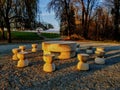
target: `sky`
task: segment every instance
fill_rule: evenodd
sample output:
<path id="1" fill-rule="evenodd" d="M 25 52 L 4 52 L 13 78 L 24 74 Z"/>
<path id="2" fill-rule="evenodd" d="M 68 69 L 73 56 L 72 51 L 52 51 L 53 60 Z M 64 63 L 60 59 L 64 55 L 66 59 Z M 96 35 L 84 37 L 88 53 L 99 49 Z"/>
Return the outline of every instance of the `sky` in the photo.
<path id="1" fill-rule="evenodd" d="M 55 13 L 53 11 L 49 12 L 48 13 L 47 6 L 48 2 L 50 2 L 50 0 L 40 0 L 40 2 L 39 6 L 41 11 L 40 18 L 41 21 L 52 24 L 54 27 L 55 28 L 59 29 L 59 24 L 57 20 L 55 18 Z"/>
<path id="2" fill-rule="evenodd" d="M 52 11 L 49 13 L 47 9 L 47 4 L 52 0 L 38 0 L 40 1 L 39 6 L 41 11 L 40 18 L 41 21 L 52 24 L 54 27 L 54 28 L 59 29 L 60 27 L 59 28 L 59 23 L 55 18 L 55 13 Z M 99 1 L 102 2 L 102 0 Z"/>

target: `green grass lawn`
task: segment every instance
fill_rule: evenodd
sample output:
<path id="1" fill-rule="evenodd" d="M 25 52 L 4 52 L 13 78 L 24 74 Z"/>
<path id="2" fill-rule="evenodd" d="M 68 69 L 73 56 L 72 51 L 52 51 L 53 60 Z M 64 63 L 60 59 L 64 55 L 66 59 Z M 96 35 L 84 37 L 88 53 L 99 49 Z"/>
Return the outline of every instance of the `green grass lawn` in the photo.
<path id="1" fill-rule="evenodd" d="M 49 33 L 41 33 L 41 35 L 36 34 L 38 33 L 32 32 L 24 32 L 12 31 L 11 34 L 13 40 L 42 40 L 43 39 L 42 36 L 48 38 L 57 38 L 61 36 L 59 34 Z"/>
<path id="2" fill-rule="evenodd" d="M 36 33 L 32 32 L 22 32 L 12 31 L 11 34 L 13 40 L 41 40 L 41 39 Z"/>
<path id="3" fill-rule="evenodd" d="M 59 38 L 60 36 L 60 34 L 52 33 L 42 33 L 39 35 L 35 32 L 21 32 L 17 31 L 13 31 L 12 30 L 11 35 L 12 40 L 43 40 L 43 37 L 49 38 L 53 39 L 51 38 Z M 6 36 L 6 30 L 5 32 L 5 38 Z M 1 32 L 0 35 L 1 37 Z"/>
<path id="4" fill-rule="evenodd" d="M 41 35 L 47 38 L 59 38 L 60 36 L 60 34 L 52 33 L 41 33 Z"/>

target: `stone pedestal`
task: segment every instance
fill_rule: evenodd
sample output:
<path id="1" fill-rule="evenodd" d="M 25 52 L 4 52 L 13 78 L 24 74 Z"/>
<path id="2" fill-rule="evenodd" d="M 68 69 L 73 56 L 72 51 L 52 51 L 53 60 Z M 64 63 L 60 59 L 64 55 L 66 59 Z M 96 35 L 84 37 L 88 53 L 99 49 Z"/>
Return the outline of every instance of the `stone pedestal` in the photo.
<path id="1" fill-rule="evenodd" d="M 78 70 L 89 70 L 89 64 L 80 62 L 78 62 L 77 67 Z"/>
<path id="2" fill-rule="evenodd" d="M 17 55 L 20 50 L 19 48 L 16 48 L 12 49 L 13 54 L 12 59 L 13 60 L 18 60 L 18 59 Z"/>
<path id="3" fill-rule="evenodd" d="M 86 53 L 89 54 L 93 54 L 92 46 L 90 46 L 86 49 Z"/>
<path id="4" fill-rule="evenodd" d="M 96 50 L 97 51 L 103 52 L 104 50 L 104 48 L 102 47 L 97 47 Z"/>
<path id="5" fill-rule="evenodd" d="M 55 71 L 55 64 L 53 63 L 54 55 L 50 54 L 47 54 L 43 56 L 43 61 L 44 59 L 45 63 L 43 67 L 43 71 L 47 72 L 51 72 Z"/>
<path id="6" fill-rule="evenodd" d="M 27 59 L 25 59 L 25 54 L 26 54 L 28 53 L 21 52 L 17 54 L 17 56 L 19 59 L 18 64 L 17 62 L 17 67 L 23 67 L 28 66 L 29 63 Z"/>
<path id="7" fill-rule="evenodd" d="M 25 52 L 25 48 L 27 47 L 23 46 L 19 46 L 19 50 L 20 48 L 21 52 Z"/>
<path id="8" fill-rule="evenodd" d="M 96 56 L 95 61 L 96 64 L 105 64 L 105 58 L 104 57 L 105 53 L 104 48 L 100 47 L 97 47 L 95 52 Z"/>
<path id="9" fill-rule="evenodd" d="M 96 57 L 95 59 L 95 63 L 98 64 L 105 64 L 105 58 Z"/>
<path id="10" fill-rule="evenodd" d="M 32 52 L 36 52 L 37 50 L 37 48 L 38 44 L 32 44 Z"/>
<path id="11" fill-rule="evenodd" d="M 97 57 L 104 57 L 105 53 L 104 48 L 101 47 L 97 47 L 95 53 Z"/>
<path id="12" fill-rule="evenodd" d="M 77 54 L 80 53 L 80 48 L 76 48 L 76 52 Z"/>
<path id="13" fill-rule="evenodd" d="M 89 64 L 87 62 L 88 58 L 89 60 L 89 55 L 87 54 L 78 54 L 77 57 L 79 61 L 77 65 L 77 69 L 80 70 L 89 70 Z"/>
<path id="14" fill-rule="evenodd" d="M 76 52 L 77 54 L 80 53 L 80 44 L 77 44 L 76 47 Z"/>

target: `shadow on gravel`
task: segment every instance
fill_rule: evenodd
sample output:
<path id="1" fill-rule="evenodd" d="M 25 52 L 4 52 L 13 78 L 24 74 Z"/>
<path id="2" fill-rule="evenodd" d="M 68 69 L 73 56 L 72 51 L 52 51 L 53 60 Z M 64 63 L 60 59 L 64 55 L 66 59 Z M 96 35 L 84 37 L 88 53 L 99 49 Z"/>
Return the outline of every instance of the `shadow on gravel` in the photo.
<path id="1" fill-rule="evenodd" d="M 116 50 L 120 50 L 120 46 L 106 46 L 104 47 L 107 52 L 109 51 Z"/>
<path id="2" fill-rule="evenodd" d="M 56 65 L 56 69 L 58 72 L 62 70 L 63 69 L 71 67 L 76 66 L 78 61 L 76 59 L 72 62 L 68 62 L 62 63 L 58 65 Z M 59 62 L 55 62 L 58 63 L 63 62 L 61 61 L 57 61 Z"/>
<path id="3" fill-rule="evenodd" d="M 115 87 L 116 84 L 114 83 L 112 83 L 114 85 L 112 85 L 108 88 L 107 88 L 105 84 L 105 86 L 104 85 L 102 81 L 102 86 L 97 87 L 96 84 L 97 83 L 99 83 L 100 85 L 101 82 L 97 81 L 97 78 L 94 84 L 93 82 L 94 76 L 92 78 L 88 78 L 92 76 L 90 75 L 94 75 L 92 74 L 97 71 L 101 71 L 103 69 L 116 64 L 120 62 L 120 52 L 118 48 L 120 48 L 115 46 L 116 47 L 105 47 L 106 49 L 107 54 L 105 56 L 106 60 L 106 64 L 102 65 L 99 65 L 94 63 L 94 59 L 89 61 L 90 65 L 90 70 L 86 71 L 80 71 L 76 70 L 76 66 L 78 61 L 76 60 L 75 60 L 71 62 L 67 61 L 64 63 L 58 64 L 57 66 L 57 70 L 53 73 L 52 73 L 54 77 L 44 81 L 41 84 L 40 82 L 40 87 L 38 84 L 38 87 L 31 87 L 34 89 L 39 89 L 43 90 L 45 89 L 49 90 L 56 89 L 61 90 L 65 89 L 70 90 L 80 90 L 78 89 L 84 90 L 82 89 L 86 90 L 88 89 L 93 90 L 97 88 L 97 89 L 118 89 L 120 87 Z M 102 72 L 101 75 L 97 75 L 102 77 Z M 67 68 L 70 68 L 68 71 Z M 110 82 L 109 84 L 106 85 L 108 85 L 111 84 Z M 102 79 L 104 80 L 106 78 Z M 63 61 L 58 61 L 61 62 Z M 108 71 L 109 73 L 109 68 Z M 56 73 L 56 77 L 55 75 Z M 104 88 L 103 87 L 103 86 L 105 87 Z M 113 49 L 114 48 L 116 49 Z"/>
<path id="4" fill-rule="evenodd" d="M 21 69 L 12 68 L 9 70 L 8 71 L 9 67 L 4 67 L 2 71 L 0 71 L 0 75 L 1 75 L 3 70 L 5 73 L 7 69 L 8 70 L 7 75 L 9 72 L 9 75 L 5 78 L 9 78 L 6 80 L 13 80 L 7 84 L 9 85 L 9 83 L 13 83 L 14 84 L 11 84 L 10 88 L 15 88 L 12 86 L 16 85 L 17 88 L 23 90 L 107 90 L 105 89 L 110 90 L 108 89 L 115 90 L 111 88 L 115 88 L 116 84 L 114 80 L 112 82 L 113 85 L 111 87 L 108 83 L 109 79 L 109 74 L 107 78 L 103 76 L 105 74 L 100 72 L 105 68 L 107 68 L 106 71 L 109 72 L 109 67 L 108 69 L 107 67 L 120 63 L 120 54 L 119 47 L 113 46 L 113 47 L 107 46 L 109 47 L 105 47 L 106 53 L 106 57 L 105 55 L 106 60 L 106 64 L 104 65 L 98 65 L 94 63 L 94 58 L 90 58 L 92 59 L 88 62 L 90 66 L 90 70 L 86 71 L 78 71 L 76 68 L 78 61 L 76 58 L 72 58 L 68 60 L 55 60 L 54 62 L 56 66 L 56 71 L 51 73 L 47 73 L 42 70 L 44 63 L 41 53 L 39 54 L 35 53 L 35 55 L 33 55 L 34 53 L 28 56 L 30 60 L 30 62 L 29 66 L 20 70 Z M 15 79 L 19 79 L 15 83 L 14 81 L 14 77 Z M 10 78 L 10 76 L 14 73 L 15 75 L 12 76 L 13 78 Z M 2 66 L 0 66 L 0 69 L 2 69 Z M 18 78 L 17 74 L 20 75 Z M 9 87 L 5 84 L 7 88 Z M 20 84 L 18 84 L 18 82 L 19 81 Z M 17 72 L 15 73 L 14 71 L 15 71 Z M 100 79 L 101 81 L 101 82 L 99 81 Z M 8 81 L 4 82 L 7 83 L 7 82 Z M 109 86 L 109 88 L 106 87 Z M 13 71 L 12 73 L 10 72 Z M 30 85 L 27 84 L 29 83 Z M 2 80 L 1 82 L 3 82 Z M 37 56 L 39 57 L 36 57 Z"/>

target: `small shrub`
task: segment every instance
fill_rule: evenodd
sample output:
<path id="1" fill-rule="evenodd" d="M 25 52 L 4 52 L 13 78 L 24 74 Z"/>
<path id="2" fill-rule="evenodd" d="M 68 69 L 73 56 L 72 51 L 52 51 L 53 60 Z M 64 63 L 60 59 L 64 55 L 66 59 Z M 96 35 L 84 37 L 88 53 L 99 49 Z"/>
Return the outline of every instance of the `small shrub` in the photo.
<path id="1" fill-rule="evenodd" d="M 79 35 L 75 34 L 74 34 L 70 36 L 70 39 L 73 40 L 84 40 L 84 38 Z"/>

